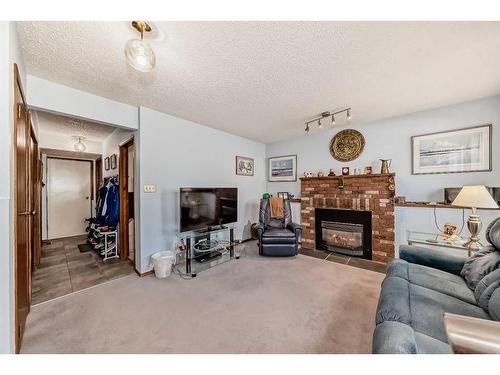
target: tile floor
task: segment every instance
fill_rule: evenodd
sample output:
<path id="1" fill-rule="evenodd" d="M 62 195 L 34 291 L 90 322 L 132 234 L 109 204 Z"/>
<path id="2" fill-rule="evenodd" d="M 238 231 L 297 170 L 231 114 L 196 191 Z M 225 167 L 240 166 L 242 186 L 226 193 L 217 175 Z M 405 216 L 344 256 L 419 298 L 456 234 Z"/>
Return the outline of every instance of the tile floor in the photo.
<path id="1" fill-rule="evenodd" d="M 128 260 L 113 259 L 105 262 L 93 251 L 81 253 L 76 245 L 86 243 L 86 236 L 79 236 L 53 240 L 48 244 L 43 244 L 40 267 L 32 275 L 32 305 L 36 304 L 102 283 L 107 281 L 134 273 L 134 268 Z"/>
<path id="2" fill-rule="evenodd" d="M 328 251 L 315 249 L 313 250 L 300 248 L 299 253 L 301 254 L 325 260 L 348 265 L 381 273 L 385 273 L 386 268 L 386 264 L 377 262 L 361 258 L 352 257 L 344 255 L 339 254 L 335 254 Z"/>

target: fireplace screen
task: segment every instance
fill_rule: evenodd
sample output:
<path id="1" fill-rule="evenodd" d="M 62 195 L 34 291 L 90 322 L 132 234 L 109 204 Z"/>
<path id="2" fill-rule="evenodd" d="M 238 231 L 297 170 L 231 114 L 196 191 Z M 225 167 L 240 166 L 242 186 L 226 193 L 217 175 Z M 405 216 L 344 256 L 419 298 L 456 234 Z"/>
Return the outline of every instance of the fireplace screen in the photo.
<path id="1" fill-rule="evenodd" d="M 363 224 L 344 223 L 329 221 L 321 221 L 321 235 L 323 248 L 340 253 L 353 256 L 363 256 Z"/>

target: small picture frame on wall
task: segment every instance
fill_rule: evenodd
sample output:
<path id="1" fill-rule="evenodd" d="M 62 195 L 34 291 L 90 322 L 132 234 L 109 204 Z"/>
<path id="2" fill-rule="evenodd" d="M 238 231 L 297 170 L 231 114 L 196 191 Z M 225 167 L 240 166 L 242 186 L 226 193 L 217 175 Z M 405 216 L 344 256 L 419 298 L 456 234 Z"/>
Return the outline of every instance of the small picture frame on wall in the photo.
<path id="1" fill-rule="evenodd" d="M 116 169 L 117 167 L 117 156 L 118 155 L 114 154 L 112 156 L 111 154 L 110 161 L 110 165 L 111 169 Z"/>
<path id="2" fill-rule="evenodd" d="M 273 157 L 269 158 L 269 182 L 288 182 L 297 181 L 297 155 L 286 155 L 288 156 Z"/>
<path id="3" fill-rule="evenodd" d="M 104 167 L 106 171 L 109 170 L 110 170 L 110 158 L 108 157 L 107 156 L 104 160 Z"/>
<path id="4" fill-rule="evenodd" d="M 254 176 L 254 159 L 246 157 L 240 156 L 236 156 L 236 175 L 249 176 Z"/>
<path id="5" fill-rule="evenodd" d="M 277 195 L 278 198 L 287 199 L 289 199 L 289 193 L 287 192 L 278 192 Z"/>

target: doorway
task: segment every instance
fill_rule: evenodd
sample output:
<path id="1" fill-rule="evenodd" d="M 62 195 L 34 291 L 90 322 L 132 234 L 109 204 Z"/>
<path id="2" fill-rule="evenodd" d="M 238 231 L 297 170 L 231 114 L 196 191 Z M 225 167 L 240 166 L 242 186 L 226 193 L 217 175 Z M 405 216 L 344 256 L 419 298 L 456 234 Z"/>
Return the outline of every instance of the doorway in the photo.
<path id="1" fill-rule="evenodd" d="M 47 157 L 47 167 L 46 174 L 47 182 L 46 186 L 47 190 L 47 221 L 47 240 L 84 235 L 85 235 L 86 223 L 84 220 L 92 216 L 92 185 L 93 179 L 92 162 L 88 160 L 71 159 L 52 157 Z"/>

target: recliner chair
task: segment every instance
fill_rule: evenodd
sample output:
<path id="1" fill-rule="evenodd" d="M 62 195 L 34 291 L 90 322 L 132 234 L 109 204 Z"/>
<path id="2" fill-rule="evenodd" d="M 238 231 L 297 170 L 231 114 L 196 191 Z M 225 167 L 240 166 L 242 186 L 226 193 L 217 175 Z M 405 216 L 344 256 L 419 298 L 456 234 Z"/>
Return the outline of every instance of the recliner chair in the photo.
<path id="1" fill-rule="evenodd" d="M 259 255 L 266 256 L 293 256 L 298 254 L 298 245 L 301 232 L 301 225 L 292 222 L 291 209 L 289 200 L 284 200 L 284 217 L 280 219 L 271 218 L 271 211 L 268 199 L 261 199 L 260 204 L 259 221 L 260 223 L 257 228 L 259 251 Z"/>

